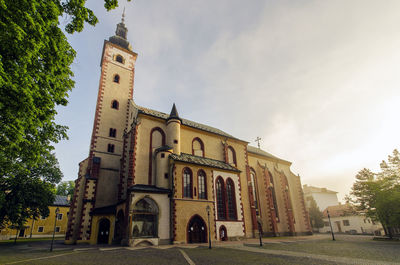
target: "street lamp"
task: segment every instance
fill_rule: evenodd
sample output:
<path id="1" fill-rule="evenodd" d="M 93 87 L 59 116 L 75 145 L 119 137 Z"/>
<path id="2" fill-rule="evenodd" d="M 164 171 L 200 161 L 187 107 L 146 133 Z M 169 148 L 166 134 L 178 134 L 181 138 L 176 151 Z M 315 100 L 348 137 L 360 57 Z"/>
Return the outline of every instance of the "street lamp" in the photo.
<path id="1" fill-rule="evenodd" d="M 58 206 L 55 211 L 55 218 L 54 227 L 52 240 L 51 245 L 50 251 L 53 251 L 53 245 L 55 234 L 56 227 L 56 223 L 59 211 L 59 210 Z"/>
<path id="2" fill-rule="evenodd" d="M 332 238 L 333 241 L 335 241 L 334 233 L 333 230 L 330 217 L 329 210 L 327 210 L 327 214 L 331 230 Z"/>
<path id="3" fill-rule="evenodd" d="M 207 205 L 206 208 L 207 213 L 208 217 L 208 231 L 209 233 L 208 232 L 209 236 L 208 234 L 209 241 L 208 239 L 209 243 L 209 249 L 211 249 L 211 234 L 210 230 L 211 232 L 210 221 L 210 211 L 211 209 L 209 205 Z"/>
<path id="4" fill-rule="evenodd" d="M 261 248 L 263 244 L 262 243 L 262 233 L 261 218 L 259 217 L 257 217 L 257 221 L 259 234 L 259 242 Z"/>

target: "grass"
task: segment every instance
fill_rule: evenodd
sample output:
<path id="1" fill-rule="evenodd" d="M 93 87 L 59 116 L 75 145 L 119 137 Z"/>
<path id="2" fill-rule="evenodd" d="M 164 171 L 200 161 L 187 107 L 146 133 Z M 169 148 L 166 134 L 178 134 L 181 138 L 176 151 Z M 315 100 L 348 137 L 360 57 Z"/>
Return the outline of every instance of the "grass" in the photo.
<path id="1" fill-rule="evenodd" d="M 400 243 L 394 242 L 379 242 L 371 240 L 367 241 L 349 241 L 347 238 L 346 241 L 339 239 L 335 241 L 324 239 L 322 240 L 295 242 L 288 242 L 279 244 L 273 243 L 264 243 L 263 248 L 299 252 L 324 255 L 345 257 L 386 261 L 400 261 Z"/>

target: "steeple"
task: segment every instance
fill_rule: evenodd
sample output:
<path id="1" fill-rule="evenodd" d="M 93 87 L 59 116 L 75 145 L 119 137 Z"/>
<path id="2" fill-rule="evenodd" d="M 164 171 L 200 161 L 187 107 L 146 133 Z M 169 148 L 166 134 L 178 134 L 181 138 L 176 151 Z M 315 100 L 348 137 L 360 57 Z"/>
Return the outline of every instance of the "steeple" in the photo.
<path id="1" fill-rule="evenodd" d="M 127 40 L 127 34 L 128 30 L 125 25 L 124 20 L 125 22 L 125 7 L 122 14 L 121 22 L 117 25 L 115 35 L 109 38 L 109 41 L 122 47 L 131 51 L 132 51 L 132 47 L 128 41 Z"/>
<path id="2" fill-rule="evenodd" d="M 171 110 L 170 115 L 167 120 L 174 119 L 181 120 L 179 116 L 178 111 L 177 111 L 175 103 L 173 103 L 173 106 Z"/>

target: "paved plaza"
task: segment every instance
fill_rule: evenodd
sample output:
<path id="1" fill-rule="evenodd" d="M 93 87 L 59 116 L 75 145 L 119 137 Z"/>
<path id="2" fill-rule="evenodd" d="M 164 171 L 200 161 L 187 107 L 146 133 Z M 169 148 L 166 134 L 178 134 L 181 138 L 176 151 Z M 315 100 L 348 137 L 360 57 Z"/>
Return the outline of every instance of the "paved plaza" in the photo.
<path id="1" fill-rule="evenodd" d="M 29 242 L 30 243 L 21 242 L 17 245 L 7 244 L 0 244 L 0 264 L 191 264 L 309 264 L 400 264 L 400 242 L 390 242 L 374 241 L 368 236 L 352 236 L 338 235 L 336 241 L 332 241 L 329 235 L 316 235 L 305 237 L 263 238 L 263 247 L 260 247 L 257 240 L 217 242 L 210 251 L 207 244 L 195 245 L 168 245 L 156 247 L 138 247 L 134 248 L 117 246 L 63 245 L 61 241 L 57 241 L 53 252 L 49 252 L 49 241 Z"/>

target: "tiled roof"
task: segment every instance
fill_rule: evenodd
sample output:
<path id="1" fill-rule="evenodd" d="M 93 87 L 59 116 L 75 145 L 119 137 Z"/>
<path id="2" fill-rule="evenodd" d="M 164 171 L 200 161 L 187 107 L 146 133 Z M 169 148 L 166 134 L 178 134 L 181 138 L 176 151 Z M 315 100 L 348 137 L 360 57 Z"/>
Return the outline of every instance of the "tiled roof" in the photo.
<path id="1" fill-rule="evenodd" d="M 69 202 L 67 196 L 56 195 L 55 199 L 53 203 L 54 206 L 69 206 Z"/>
<path id="2" fill-rule="evenodd" d="M 217 168 L 231 171 L 240 172 L 238 169 L 222 161 L 212 159 L 198 156 L 196 156 L 184 153 L 180 153 L 182 155 L 172 154 L 170 156 L 173 160 L 182 162 L 187 163 L 194 164 L 211 167 L 213 168 Z"/>
<path id="3" fill-rule="evenodd" d="M 187 126 L 205 131 L 231 138 L 236 139 L 235 137 L 223 131 L 213 127 L 202 124 L 192 121 L 185 119 L 180 119 L 182 120 L 182 124 Z M 159 118 L 166 120 L 171 116 L 165 113 L 135 105 L 138 109 L 138 112 L 144 114 Z"/>
<path id="4" fill-rule="evenodd" d="M 333 194 L 337 194 L 338 192 L 330 190 L 326 188 L 321 188 L 307 185 L 306 183 L 304 186 L 303 184 L 303 189 L 304 193 L 324 193 Z"/>
<path id="5" fill-rule="evenodd" d="M 323 212 L 324 217 L 327 217 L 327 210 L 329 211 L 330 217 L 348 216 L 357 214 L 355 210 L 353 209 L 351 205 L 347 204 L 340 204 L 338 205 L 332 206 L 328 206 Z"/>
<path id="6" fill-rule="evenodd" d="M 273 155 L 263 150 L 256 147 L 255 147 L 248 145 L 247 147 L 247 151 L 250 153 L 258 154 L 259 155 L 274 159 L 287 162 L 290 163 L 289 161 L 285 160 L 284 160 Z"/>

